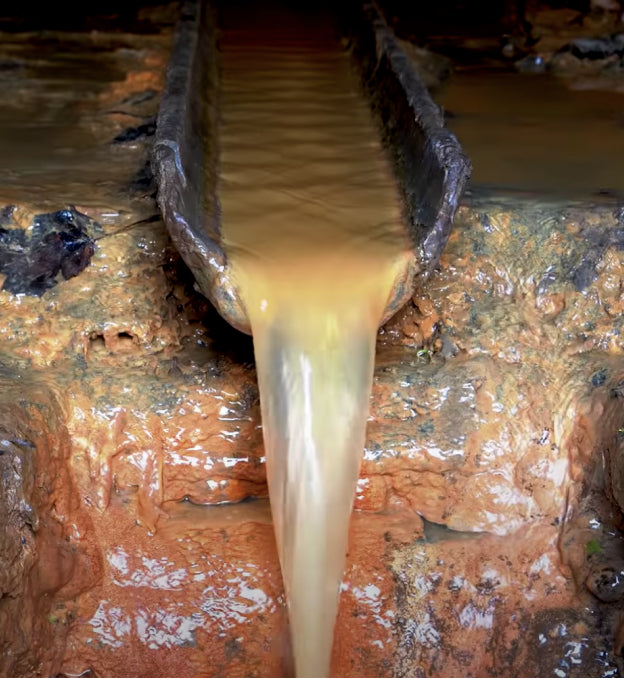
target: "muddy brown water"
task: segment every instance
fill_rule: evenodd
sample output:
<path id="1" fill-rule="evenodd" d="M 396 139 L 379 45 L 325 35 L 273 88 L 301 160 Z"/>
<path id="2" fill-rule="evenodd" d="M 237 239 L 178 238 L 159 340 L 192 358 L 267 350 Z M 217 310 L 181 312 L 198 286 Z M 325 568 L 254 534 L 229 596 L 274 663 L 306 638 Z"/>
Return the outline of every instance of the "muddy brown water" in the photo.
<path id="1" fill-rule="evenodd" d="M 594 89 L 582 76 L 568 81 L 551 74 L 520 73 L 507 69 L 475 68 L 459 69 L 438 89 L 436 100 L 445 111 L 447 124 L 456 135 L 473 161 L 473 185 L 500 192 L 533 194 L 537 197 L 566 200 L 594 200 L 602 195 L 621 199 L 624 195 L 624 176 L 621 171 L 619 160 L 624 152 L 624 93 Z"/>
<path id="2" fill-rule="evenodd" d="M 271 29 L 238 30 L 230 23 L 219 38 L 222 79 L 221 177 L 219 190 L 224 244 L 251 324 L 258 375 L 270 497 L 283 576 L 288 600 L 296 674 L 305 677 L 329 676 L 334 624 L 345 563 L 349 523 L 365 438 L 377 330 L 397 279 L 407 275 L 411 255 L 396 189 L 366 102 L 362 100 L 348 54 L 334 38 L 332 20 L 313 17 L 314 24 L 302 26 L 297 14 L 270 14 Z"/>

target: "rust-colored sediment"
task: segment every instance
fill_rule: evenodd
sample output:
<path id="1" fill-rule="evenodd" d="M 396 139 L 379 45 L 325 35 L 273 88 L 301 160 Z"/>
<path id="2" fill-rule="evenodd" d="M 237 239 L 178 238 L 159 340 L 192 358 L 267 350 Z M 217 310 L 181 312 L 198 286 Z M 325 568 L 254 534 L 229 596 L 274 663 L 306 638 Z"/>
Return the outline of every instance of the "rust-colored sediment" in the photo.
<path id="1" fill-rule="evenodd" d="M 112 145 L 111 140 L 129 125 L 110 110 L 138 106 L 139 123 L 151 115 L 170 36 L 164 32 L 109 45 L 117 69 L 80 108 L 79 120 L 92 130 L 85 177 L 112 171 L 105 161 L 113 157 L 123 170 L 101 185 L 65 183 L 61 199 L 43 182 L 41 200 L 18 172 L 2 188 L 4 204 L 20 203 L 3 229 L 30 226 L 33 215 L 72 204 L 98 223 L 93 260 L 85 270 L 36 298 L 0 291 L 1 475 L 0 594 L 0 673 L 4 675 L 92 675 L 240 676 L 279 675 L 291 671 L 287 618 L 267 502 L 258 395 L 250 342 L 227 327 L 195 292 L 159 221 L 139 222 L 156 211 L 149 186 L 134 182 L 147 157 L 149 137 Z M 604 575 L 621 573 L 620 512 L 605 501 L 606 495 L 623 502 L 620 462 L 624 368 L 621 340 L 624 257 L 621 247 L 622 216 L 615 206 L 562 206 L 489 201 L 462 208 L 439 270 L 428 288 L 380 332 L 369 425 L 335 639 L 332 673 L 345 676 L 598 675 L 618 672 L 620 591 Z M 32 84 L 23 71 L 11 87 Z M 98 36 L 82 37 L 84 54 Z"/>

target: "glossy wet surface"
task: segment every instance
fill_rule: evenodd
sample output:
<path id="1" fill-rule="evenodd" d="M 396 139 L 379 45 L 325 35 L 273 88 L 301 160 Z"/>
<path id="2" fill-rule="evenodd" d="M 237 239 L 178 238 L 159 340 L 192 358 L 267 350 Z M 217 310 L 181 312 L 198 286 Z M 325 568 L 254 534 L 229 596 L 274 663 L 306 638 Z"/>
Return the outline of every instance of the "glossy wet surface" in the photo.
<path id="1" fill-rule="evenodd" d="M 455 72 L 437 93 L 437 101 L 445 110 L 447 125 L 455 133 L 473 162 L 472 182 L 475 187 L 494 191 L 533 194 L 576 200 L 590 200 L 603 195 L 624 198 L 624 180 L 618 163 L 624 151 L 624 93 L 583 88 L 575 89 L 555 75 L 524 73 L 499 69 L 472 68 Z"/>
<path id="2" fill-rule="evenodd" d="M 615 676 L 621 672 L 621 515 L 622 379 L 622 216 L 617 201 L 581 204 L 474 199 L 461 210 L 437 276 L 378 336 L 370 419 L 358 488 L 332 662 L 332 674 L 348 676 Z M 32 227 L 34 216 L 73 205 L 100 225 L 91 262 L 82 272 L 36 297 L 0 291 L 2 472 L 0 558 L 0 666 L 3 675 L 157 675 L 176 676 L 278 675 L 290 672 L 285 605 L 266 500 L 238 503 L 249 497 L 267 498 L 256 373 L 250 341 L 227 327 L 195 292 L 159 221 L 140 221 L 155 212 L 149 189 L 132 199 L 126 168 L 142 169 L 150 140 L 143 138 L 124 146 L 119 176 L 94 190 L 92 176 L 112 177 L 112 167 L 86 166 L 63 189 L 63 200 L 27 186 L 25 171 L 6 186 L 3 204 L 20 203 L 3 229 Z M 135 124 L 102 111 L 160 86 L 169 41 L 167 34 L 138 43 L 141 61 L 118 59 L 125 77 L 106 83 L 101 99 L 90 98 L 79 117 L 93 125 L 94 158 L 105 158 L 114 138 Z M 90 39 L 83 37 L 85 63 L 92 64 Z M 36 184 L 44 188 L 57 182 L 53 173 Z"/>
<path id="3" fill-rule="evenodd" d="M 0 170 L 3 176 L 3 193 L 8 201 L 19 201 L 30 192 L 36 192 L 39 206 L 74 204 L 96 206 L 116 195 L 114 210 L 128 212 L 143 187 L 135 186 L 135 192 L 129 191 L 141 170 L 135 140 L 111 144 L 119 134 L 153 121 L 157 109 L 164 64 L 158 50 L 164 43 L 162 36 L 154 35 L 141 37 L 114 33 L 67 33 L 59 40 L 58 34 L 5 34 L 3 40 L 3 65 L 0 76 L 5 97 L 0 112 L 0 122 L 3 132 L 0 149 Z M 146 50 L 151 51 L 151 64 L 146 58 Z"/>
<path id="4" fill-rule="evenodd" d="M 251 325 L 258 376 L 269 493 L 288 604 L 296 676 L 325 678 L 329 674 L 334 628 L 354 494 L 364 442 L 376 335 L 397 278 L 407 278 L 411 256 L 407 232 L 401 221 L 399 197 L 368 107 L 359 92 L 348 54 L 335 39 L 332 19 L 311 14 L 303 29 L 298 14 L 283 11 L 271 14 L 268 33 L 257 17 L 253 31 L 227 15 L 219 39 L 222 78 L 219 199 L 223 241 Z"/>

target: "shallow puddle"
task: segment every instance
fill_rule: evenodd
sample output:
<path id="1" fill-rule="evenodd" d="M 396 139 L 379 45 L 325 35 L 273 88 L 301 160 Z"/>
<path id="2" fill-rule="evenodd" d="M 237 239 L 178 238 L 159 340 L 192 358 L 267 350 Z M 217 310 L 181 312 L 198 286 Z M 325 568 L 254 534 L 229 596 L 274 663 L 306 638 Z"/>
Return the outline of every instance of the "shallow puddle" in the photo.
<path id="1" fill-rule="evenodd" d="M 472 185 L 500 192 L 526 193 L 576 200 L 597 198 L 603 195 L 619 198 L 624 197 L 624 181 L 619 162 L 624 150 L 624 94 L 590 89 L 573 89 L 560 78 L 547 74 L 525 74 L 502 69 L 492 70 L 476 68 L 455 71 L 436 94 L 436 100 L 444 109 L 448 126 L 455 133 L 473 162 Z"/>

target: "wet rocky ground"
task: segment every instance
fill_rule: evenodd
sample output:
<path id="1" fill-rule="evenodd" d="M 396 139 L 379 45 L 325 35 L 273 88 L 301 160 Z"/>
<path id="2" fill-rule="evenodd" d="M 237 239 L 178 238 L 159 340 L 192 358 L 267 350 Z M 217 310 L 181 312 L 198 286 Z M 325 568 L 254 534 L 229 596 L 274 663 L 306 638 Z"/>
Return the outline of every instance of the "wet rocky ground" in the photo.
<path id="1" fill-rule="evenodd" d="M 0 205 L 0 480 L 0 674 L 7 676 L 271 676 L 290 672 L 287 618 L 268 507 L 258 397 L 251 340 L 229 328 L 199 294 L 169 240 L 154 203 L 148 156 L 171 34 L 172 8 L 162 6 L 127 21 L 125 33 L 106 15 L 89 31 L 48 32 L 12 22 L 0 41 L 0 77 L 9 96 L 0 117 Z M 348 676 L 618 676 L 622 671 L 624 554 L 622 545 L 624 394 L 623 350 L 624 204 L 613 194 L 563 202 L 518 192 L 509 197 L 474 184 L 460 208 L 451 240 L 431 283 L 380 331 L 370 417 L 336 634 L 333 674 Z"/>

